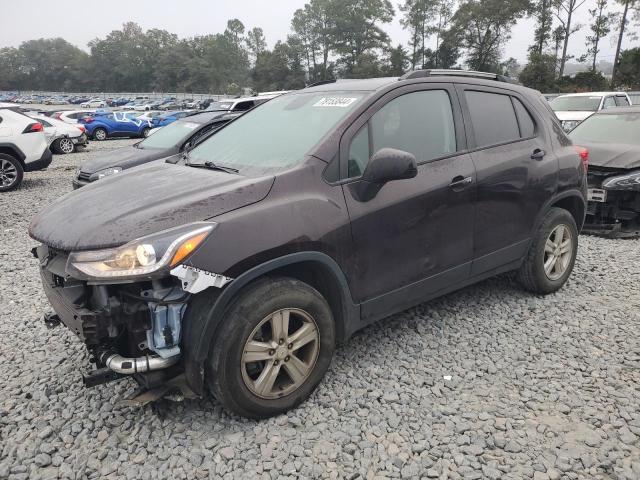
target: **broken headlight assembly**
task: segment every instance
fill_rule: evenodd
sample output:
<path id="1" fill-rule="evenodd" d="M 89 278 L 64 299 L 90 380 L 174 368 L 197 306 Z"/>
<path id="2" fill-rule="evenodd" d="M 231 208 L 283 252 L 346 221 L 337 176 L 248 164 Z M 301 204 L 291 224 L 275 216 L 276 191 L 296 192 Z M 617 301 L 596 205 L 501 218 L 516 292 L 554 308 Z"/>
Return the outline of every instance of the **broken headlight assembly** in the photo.
<path id="1" fill-rule="evenodd" d="M 637 170 L 630 173 L 618 176 L 612 177 L 607 178 L 602 184 L 602 188 L 606 190 L 625 190 L 640 191 L 640 170 Z"/>
<path id="2" fill-rule="evenodd" d="M 118 248 L 70 253 L 67 265 L 67 273 L 77 278 L 100 280 L 135 280 L 143 278 L 155 278 L 161 276 L 169 269 L 183 262 L 208 236 L 217 224 L 212 222 L 197 222 L 191 224 L 169 229 L 134 240 Z"/>

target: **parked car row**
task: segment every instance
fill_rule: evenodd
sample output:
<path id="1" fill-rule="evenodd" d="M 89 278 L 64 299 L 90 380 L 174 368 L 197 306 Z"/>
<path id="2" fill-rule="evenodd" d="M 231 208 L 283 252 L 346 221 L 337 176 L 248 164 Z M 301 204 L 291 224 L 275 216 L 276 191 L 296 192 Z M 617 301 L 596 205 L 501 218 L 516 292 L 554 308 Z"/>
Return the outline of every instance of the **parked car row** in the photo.
<path id="1" fill-rule="evenodd" d="M 80 105 L 81 108 L 103 108 L 107 107 L 116 108 L 121 107 L 143 111 L 156 110 L 198 109 L 202 110 L 205 109 L 213 102 L 212 98 L 197 100 L 190 98 L 180 99 L 170 96 L 159 99 L 151 99 L 147 96 L 125 97 L 95 97 L 64 95 L 48 96 L 36 94 L 28 95 L 8 94 L 0 95 L 0 102 L 8 102 L 22 104 L 70 105 Z"/>
<path id="2" fill-rule="evenodd" d="M 565 131 L 569 132 L 588 117 L 594 113 L 605 109 L 623 106 L 630 106 L 632 103 L 627 93 L 623 92 L 589 92 L 587 93 L 578 93 L 561 95 L 551 100 L 550 104 Z"/>

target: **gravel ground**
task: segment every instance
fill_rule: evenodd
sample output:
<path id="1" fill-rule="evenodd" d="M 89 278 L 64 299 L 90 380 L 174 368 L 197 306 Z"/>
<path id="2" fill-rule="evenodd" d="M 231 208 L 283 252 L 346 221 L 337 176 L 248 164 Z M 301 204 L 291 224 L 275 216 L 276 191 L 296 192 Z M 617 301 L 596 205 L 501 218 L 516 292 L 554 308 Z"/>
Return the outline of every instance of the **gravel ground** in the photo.
<path id="1" fill-rule="evenodd" d="M 88 365 L 84 346 L 64 328 L 47 331 L 39 317 L 48 307 L 29 248 L 35 244 L 26 234 L 30 218 L 53 199 L 69 191 L 72 172 L 82 159 L 97 151 L 130 144 L 130 139 L 90 144 L 88 152 L 56 158 L 48 171 L 27 174 L 21 190 L 1 195 L 0 227 L 0 478 L 303 478 L 351 478 L 578 479 L 640 479 L 640 240 L 618 241 L 582 236 L 575 272 L 561 292 L 542 298 L 523 293 L 507 276 L 493 279 L 405 312 L 365 329 L 338 350 L 329 374 L 310 400 L 288 415 L 258 422 L 228 415 L 213 401 L 161 402 L 154 407 L 132 408 L 119 405 L 119 398 L 135 388 L 130 380 L 86 390 L 81 385 L 80 370 Z"/>

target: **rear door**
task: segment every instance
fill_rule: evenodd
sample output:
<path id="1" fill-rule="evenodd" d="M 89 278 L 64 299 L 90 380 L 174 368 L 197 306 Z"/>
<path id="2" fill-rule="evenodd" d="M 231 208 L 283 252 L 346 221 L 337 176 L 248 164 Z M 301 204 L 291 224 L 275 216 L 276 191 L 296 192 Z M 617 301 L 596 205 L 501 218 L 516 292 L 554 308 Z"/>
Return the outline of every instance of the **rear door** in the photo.
<path id="1" fill-rule="evenodd" d="M 553 152 L 548 150 L 549 134 L 539 113 L 529 104 L 527 99 L 518 92 L 482 86 L 461 84 L 457 87 L 462 104 L 471 152 L 477 175 L 477 200 L 476 221 L 474 229 L 474 260 L 471 274 L 475 276 L 517 261 L 525 254 L 538 213 L 556 189 L 558 162 Z"/>
<path id="2" fill-rule="evenodd" d="M 362 318 L 368 321 L 420 302 L 424 298 L 468 278 L 472 258 L 475 190 L 473 161 L 467 153 L 460 107 L 452 84 L 430 84 L 404 86 L 390 92 L 376 102 L 345 132 L 340 143 L 341 176 L 346 179 L 343 189 L 351 222 L 355 256 L 349 275 L 354 299 L 362 305 Z M 372 154 L 385 146 L 413 153 L 419 166 L 416 178 L 388 182 L 372 195 L 362 195 L 362 187 L 368 186 L 360 179 Z"/>

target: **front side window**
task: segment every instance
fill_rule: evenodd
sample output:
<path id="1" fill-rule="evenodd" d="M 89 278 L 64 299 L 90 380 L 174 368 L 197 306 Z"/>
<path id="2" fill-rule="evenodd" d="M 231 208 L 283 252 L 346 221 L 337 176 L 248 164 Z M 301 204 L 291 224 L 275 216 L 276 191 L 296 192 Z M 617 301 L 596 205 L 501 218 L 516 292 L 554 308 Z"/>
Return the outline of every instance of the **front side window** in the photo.
<path id="1" fill-rule="evenodd" d="M 248 101 L 244 102 L 238 102 L 233 110 L 236 111 L 245 111 L 250 109 L 254 106 L 254 102 L 252 101 Z"/>
<path id="2" fill-rule="evenodd" d="M 603 109 L 611 108 L 616 106 L 615 100 L 614 97 L 610 96 L 609 96 L 605 98 L 603 105 Z"/>
<path id="3" fill-rule="evenodd" d="M 138 144 L 138 148 L 145 149 L 164 149 L 176 146 L 189 136 L 201 126 L 194 122 L 176 121 L 160 129 L 152 135 L 146 138 Z"/>
<path id="4" fill-rule="evenodd" d="M 284 95 L 269 101 L 259 108 L 250 110 L 193 149 L 190 154 L 190 162 L 196 163 L 213 162 L 214 164 L 239 169 L 241 174 L 256 175 L 267 173 L 274 173 L 302 161 L 307 153 L 333 128 L 362 101 L 369 92 L 357 91 L 328 91 L 326 92 L 309 92 Z"/>
<path id="5" fill-rule="evenodd" d="M 465 95 L 474 132 L 477 147 L 482 147 L 514 141 L 520 139 L 520 134 L 515 112 L 509 95 L 475 91 L 466 91 Z"/>
<path id="6" fill-rule="evenodd" d="M 351 141 L 348 162 L 348 176 L 353 177 L 362 175 L 371 155 L 383 148 L 392 148 L 412 153 L 418 163 L 428 161 L 454 153 L 457 148 L 452 107 L 448 93 L 444 90 L 431 90 L 405 94 L 390 101 L 371 117 L 369 121 Z M 369 150 L 369 134 L 371 138 L 371 150 Z"/>

